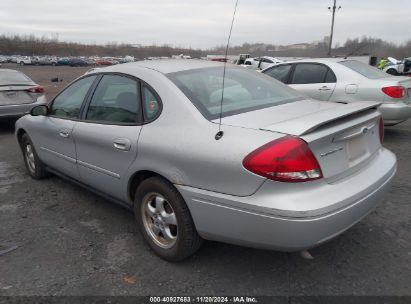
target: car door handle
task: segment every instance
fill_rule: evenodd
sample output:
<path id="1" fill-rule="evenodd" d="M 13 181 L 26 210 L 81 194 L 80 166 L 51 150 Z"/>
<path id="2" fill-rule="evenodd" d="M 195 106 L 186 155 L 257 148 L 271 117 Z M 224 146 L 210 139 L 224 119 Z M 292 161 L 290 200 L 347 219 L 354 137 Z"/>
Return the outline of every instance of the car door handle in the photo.
<path id="1" fill-rule="evenodd" d="M 322 87 L 318 89 L 321 91 L 329 91 L 332 89 L 327 86 L 322 86 Z"/>
<path id="2" fill-rule="evenodd" d="M 66 129 L 62 129 L 61 131 L 60 129 L 59 135 L 64 138 L 68 138 L 70 135 L 70 130 Z"/>
<path id="3" fill-rule="evenodd" d="M 125 151 L 129 151 L 131 147 L 131 143 L 129 139 L 123 138 L 119 138 L 115 140 L 114 139 L 113 145 L 115 148 L 121 150 Z"/>

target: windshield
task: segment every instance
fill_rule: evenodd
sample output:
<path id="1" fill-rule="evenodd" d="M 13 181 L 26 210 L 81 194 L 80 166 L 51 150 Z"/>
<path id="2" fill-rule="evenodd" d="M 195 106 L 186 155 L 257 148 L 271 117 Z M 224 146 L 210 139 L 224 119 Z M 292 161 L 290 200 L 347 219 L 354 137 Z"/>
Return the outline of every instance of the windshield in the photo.
<path id="1" fill-rule="evenodd" d="M 354 60 L 348 60 L 346 61 L 342 61 L 338 63 L 342 65 L 343 65 L 367 78 L 372 79 L 377 79 L 389 77 L 390 75 L 376 68 L 361 62 Z"/>
<path id="2" fill-rule="evenodd" d="M 257 72 L 241 68 L 231 67 L 227 67 L 224 83 L 224 96 L 222 108 L 222 115 L 223 117 L 242 113 L 304 99 L 298 92 L 277 81 L 270 77 Z M 167 74 L 167 75 L 198 109 L 206 118 L 210 120 L 218 118 L 221 110 L 221 106 L 223 79 L 223 67 L 214 68 L 198 69 Z"/>
<path id="3" fill-rule="evenodd" d="M 12 71 L 0 70 L 0 85 L 4 85 L 21 84 L 32 84 L 33 82 L 32 80 L 22 73 L 21 73 L 17 71 Z"/>

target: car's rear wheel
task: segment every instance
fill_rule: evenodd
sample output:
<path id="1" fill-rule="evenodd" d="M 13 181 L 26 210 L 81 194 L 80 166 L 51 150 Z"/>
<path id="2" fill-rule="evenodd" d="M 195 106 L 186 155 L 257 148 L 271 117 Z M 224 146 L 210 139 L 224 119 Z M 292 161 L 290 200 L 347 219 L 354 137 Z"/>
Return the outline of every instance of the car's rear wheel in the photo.
<path id="1" fill-rule="evenodd" d="M 24 62 L 20 62 L 20 65 L 23 66 L 26 64 Z"/>
<path id="2" fill-rule="evenodd" d="M 190 212 L 181 195 L 173 185 L 161 178 L 157 177 L 151 177 L 140 184 L 136 191 L 134 206 L 135 217 L 144 238 L 155 253 L 162 258 L 169 261 L 178 261 L 188 257 L 198 250 L 202 243 L 202 239 L 198 234 L 195 228 Z"/>
<path id="3" fill-rule="evenodd" d="M 38 157 L 34 147 L 30 139 L 26 133 L 22 137 L 21 142 L 21 146 L 25 163 L 26 168 L 30 176 L 35 179 L 41 179 L 46 177 L 49 175 L 44 165 L 40 160 Z"/>

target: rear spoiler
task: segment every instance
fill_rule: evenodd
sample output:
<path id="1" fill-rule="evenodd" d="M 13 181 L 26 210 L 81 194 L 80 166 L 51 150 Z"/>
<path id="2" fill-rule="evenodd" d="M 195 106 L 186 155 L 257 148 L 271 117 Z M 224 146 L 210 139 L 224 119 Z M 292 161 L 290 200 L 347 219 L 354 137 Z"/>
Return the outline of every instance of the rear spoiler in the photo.
<path id="1" fill-rule="evenodd" d="M 320 127 L 332 122 L 357 114 L 371 110 L 375 110 L 382 104 L 377 102 L 354 102 L 346 104 L 339 103 L 339 107 L 327 109 L 307 116 L 302 119 L 300 117 L 293 119 L 276 123 L 259 129 L 261 130 L 277 132 L 286 134 L 290 134 L 290 130 L 292 130 L 292 135 L 301 136 L 312 132 Z"/>

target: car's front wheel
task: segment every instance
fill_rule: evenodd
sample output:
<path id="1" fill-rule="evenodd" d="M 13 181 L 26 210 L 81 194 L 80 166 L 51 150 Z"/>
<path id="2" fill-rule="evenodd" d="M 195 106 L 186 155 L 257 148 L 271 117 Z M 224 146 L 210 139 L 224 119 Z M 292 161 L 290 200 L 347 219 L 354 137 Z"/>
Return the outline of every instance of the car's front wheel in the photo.
<path id="1" fill-rule="evenodd" d="M 161 178 L 157 177 L 152 177 L 143 181 L 137 189 L 134 204 L 134 211 L 138 225 L 143 236 L 154 252 L 162 258 L 169 261 L 178 261 L 188 257 L 198 250 L 202 243 L 202 239 L 198 234 L 196 230 L 188 208 L 179 192 L 173 185 Z"/>
<path id="2" fill-rule="evenodd" d="M 392 75 L 396 76 L 400 74 L 396 71 L 398 70 L 393 69 L 389 69 L 385 72 L 391 75 Z"/>
<path id="3" fill-rule="evenodd" d="M 38 157 L 34 147 L 30 139 L 27 134 L 24 134 L 21 139 L 21 147 L 25 163 L 26 168 L 30 176 L 35 179 L 41 179 L 46 177 L 49 175 L 44 165 Z"/>

